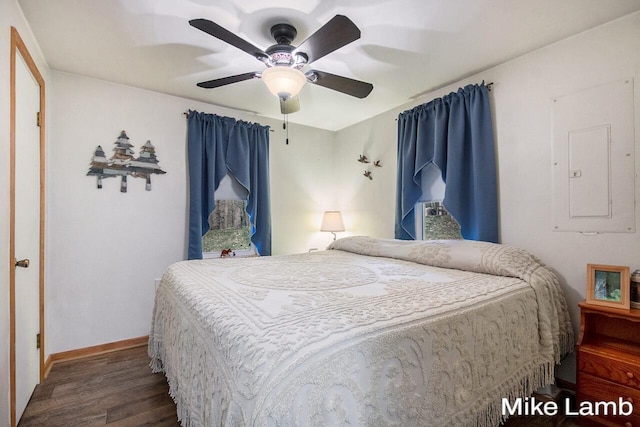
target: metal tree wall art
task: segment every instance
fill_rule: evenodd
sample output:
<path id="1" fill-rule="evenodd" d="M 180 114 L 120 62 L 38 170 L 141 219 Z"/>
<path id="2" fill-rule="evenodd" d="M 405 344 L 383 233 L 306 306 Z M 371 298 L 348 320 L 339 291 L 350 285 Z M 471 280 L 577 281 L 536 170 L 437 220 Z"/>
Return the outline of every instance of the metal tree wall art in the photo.
<path id="1" fill-rule="evenodd" d="M 141 147 L 139 156 L 133 164 L 134 171 L 133 176 L 147 179 L 145 189 L 150 192 L 151 189 L 151 174 L 162 174 L 167 173 L 158 166 L 158 160 L 155 154 L 155 148 L 148 139 L 147 142 Z"/>
<path id="2" fill-rule="evenodd" d="M 151 174 L 165 174 L 158 164 L 158 160 L 155 153 L 155 148 L 149 140 L 140 148 L 140 154 L 138 158 L 134 157 L 133 145 L 130 143 L 125 131 L 123 130 L 115 142 L 114 153 L 112 157 L 107 159 L 102 147 L 98 146 L 95 151 L 87 175 L 97 177 L 97 188 L 102 188 L 102 179 L 107 178 L 121 176 L 121 181 L 120 192 L 127 192 L 127 176 L 130 175 L 134 177 L 144 178 L 146 182 L 145 190 L 151 191 Z"/>
<path id="3" fill-rule="evenodd" d="M 114 177 L 116 175 L 105 173 L 104 169 L 107 168 L 109 163 L 101 146 L 98 146 L 95 151 L 90 166 L 87 176 L 96 176 L 97 180 L 97 188 L 100 189 L 102 188 L 102 178 Z"/>

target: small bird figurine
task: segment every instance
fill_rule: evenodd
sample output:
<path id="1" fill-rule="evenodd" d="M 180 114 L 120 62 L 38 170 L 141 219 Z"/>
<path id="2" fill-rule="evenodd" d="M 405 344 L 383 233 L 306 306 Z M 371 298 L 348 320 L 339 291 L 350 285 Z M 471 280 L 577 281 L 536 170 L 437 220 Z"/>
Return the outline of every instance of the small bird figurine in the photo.
<path id="1" fill-rule="evenodd" d="M 369 171 L 365 171 L 363 175 L 366 177 L 367 177 L 371 180 L 373 179 L 372 177 L 372 173 Z"/>
<path id="2" fill-rule="evenodd" d="M 370 163 L 366 156 L 364 155 L 360 155 L 358 161 L 362 163 Z"/>
<path id="3" fill-rule="evenodd" d="M 373 162 L 374 167 L 382 167 L 381 162 L 380 164 L 380 160 L 376 160 L 378 161 L 374 161 L 374 164 Z"/>

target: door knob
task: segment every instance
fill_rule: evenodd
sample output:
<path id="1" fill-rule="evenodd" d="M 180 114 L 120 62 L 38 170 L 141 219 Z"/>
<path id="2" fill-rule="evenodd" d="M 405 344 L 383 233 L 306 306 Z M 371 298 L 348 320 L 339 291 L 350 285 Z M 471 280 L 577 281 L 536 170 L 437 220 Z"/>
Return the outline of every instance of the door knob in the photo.
<path id="1" fill-rule="evenodd" d="M 29 259 L 24 259 L 17 261 L 16 259 L 15 266 L 18 267 L 28 268 L 30 263 Z"/>

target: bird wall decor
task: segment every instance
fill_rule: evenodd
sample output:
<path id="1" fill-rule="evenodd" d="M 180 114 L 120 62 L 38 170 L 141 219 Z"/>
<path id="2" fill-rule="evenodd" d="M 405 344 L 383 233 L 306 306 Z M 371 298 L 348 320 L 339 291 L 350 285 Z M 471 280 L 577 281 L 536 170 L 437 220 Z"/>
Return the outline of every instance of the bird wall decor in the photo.
<path id="1" fill-rule="evenodd" d="M 360 156 L 359 154 L 358 162 L 365 164 L 368 164 L 372 162 L 367 158 L 367 156 L 363 154 L 362 154 Z M 370 179 L 368 180 L 373 180 L 372 174 L 371 170 L 367 169 L 362 175 Z M 381 162 L 380 160 L 377 160 L 372 163 L 373 167 L 382 167 Z"/>

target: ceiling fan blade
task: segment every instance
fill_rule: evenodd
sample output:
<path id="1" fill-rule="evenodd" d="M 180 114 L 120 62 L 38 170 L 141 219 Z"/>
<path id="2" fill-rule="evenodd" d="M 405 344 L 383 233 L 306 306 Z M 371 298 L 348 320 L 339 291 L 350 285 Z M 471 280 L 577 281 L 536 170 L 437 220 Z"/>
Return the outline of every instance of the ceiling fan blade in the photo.
<path id="1" fill-rule="evenodd" d="M 198 83 L 197 86 L 208 89 L 215 88 L 226 85 L 256 78 L 258 73 L 256 71 L 247 73 L 216 79 Z"/>
<path id="2" fill-rule="evenodd" d="M 300 105 L 299 98 L 296 94 L 296 96 L 288 98 L 287 100 L 282 100 L 280 97 L 280 108 L 282 114 L 290 114 L 296 112 L 300 110 Z"/>
<path id="3" fill-rule="evenodd" d="M 359 98 L 366 98 L 374 88 L 372 84 L 349 78 L 317 70 L 312 70 L 306 73 L 309 82 L 321 86 L 347 94 Z"/>
<path id="4" fill-rule="evenodd" d="M 336 15 L 295 49 L 294 54 L 302 53 L 306 55 L 308 59 L 307 63 L 310 63 L 360 38 L 361 33 L 357 26 L 348 18 L 342 15 Z"/>
<path id="5" fill-rule="evenodd" d="M 200 18 L 190 20 L 189 24 L 194 27 L 233 46 L 247 53 L 264 62 L 268 59 L 268 55 L 262 50 L 217 24 L 207 19 Z"/>

